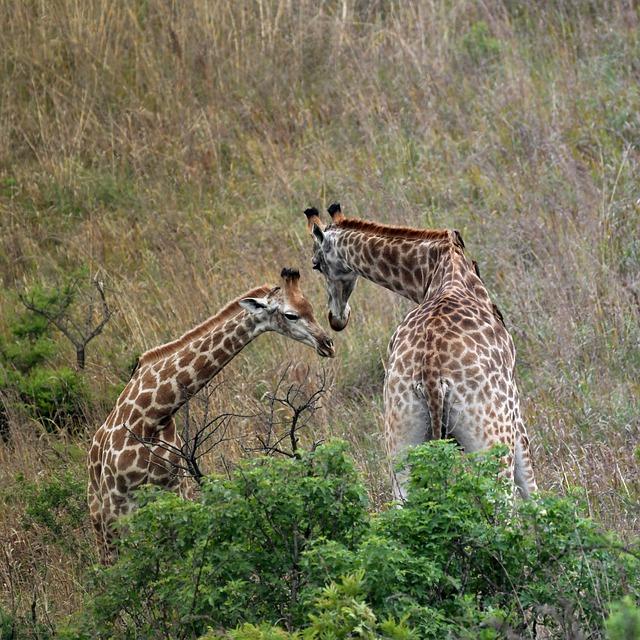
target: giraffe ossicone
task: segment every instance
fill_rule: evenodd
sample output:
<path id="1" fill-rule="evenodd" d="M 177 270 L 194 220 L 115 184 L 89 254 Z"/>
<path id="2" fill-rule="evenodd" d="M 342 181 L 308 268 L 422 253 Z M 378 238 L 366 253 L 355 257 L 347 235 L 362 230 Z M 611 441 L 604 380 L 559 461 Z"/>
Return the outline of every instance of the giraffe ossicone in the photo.
<path id="1" fill-rule="evenodd" d="M 218 313 L 173 341 L 147 351 L 139 358 L 137 366 L 110 414 L 94 436 L 88 458 L 89 481 L 88 488 L 89 509 L 102 561 L 107 563 L 113 558 L 114 523 L 119 516 L 129 513 L 135 505 L 134 492 L 140 485 L 148 483 L 163 486 L 187 498 L 193 497 L 194 482 L 180 473 L 177 467 L 182 441 L 172 417 L 182 405 L 202 388 L 236 355 L 249 343 L 262 333 L 272 331 L 313 347 L 321 357 L 333 357 L 335 352 L 331 338 L 316 322 L 311 305 L 301 292 L 298 270 L 282 269 L 280 286 L 274 287 L 266 285 L 251 290 L 228 304 Z"/>
<path id="2" fill-rule="evenodd" d="M 508 448 L 505 473 L 518 487 L 524 498 L 537 489 L 532 467 L 529 441 L 521 415 L 515 372 L 515 347 L 499 310 L 491 301 L 476 265 L 466 256 L 461 233 L 448 229 L 420 229 L 382 224 L 344 216 L 338 203 L 328 208 L 333 221 L 325 227 L 316 209 L 306 209 L 308 231 L 314 239 L 313 268 L 323 274 L 328 292 L 328 318 L 332 329 L 339 331 L 346 327 L 351 315 L 349 300 L 360 276 L 416 303 L 396 329 L 389 343 L 384 391 L 386 448 L 392 460 L 401 456 L 411 447 L 433 438 L 452 437 L 468 452 L 482 450 L 497 444 L 506 444 Z M 406 475 L 392 473 L 394 498 L 403 499 Z"/>

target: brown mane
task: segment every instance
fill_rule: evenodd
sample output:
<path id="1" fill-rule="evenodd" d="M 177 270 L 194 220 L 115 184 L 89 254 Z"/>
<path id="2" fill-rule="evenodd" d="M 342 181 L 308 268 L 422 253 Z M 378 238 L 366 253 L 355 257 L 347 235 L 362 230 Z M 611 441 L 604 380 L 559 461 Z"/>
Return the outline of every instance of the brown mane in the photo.
<path id="1" fill-rule="evenodd" d="M 151 363 L 176 352 L 190 342 L 204 335 L 216 326 L 239 313 L 242 308 L 239 304 L 240 300 L 247 297 L 264 297 L 275 288 L 268 285 L 264 285 L 248 291 L 232 301 L 216 314 L 185 333 L 177 339 L 151 349 L 143 353 L 140 357 L 134 371 L 143 365 Z"/>
<path id="2" fill-rule="evenodd" d="M 382 224 L 377 223 L 355 218 L 346 218 L 330 226 L 340 229 L 360 231 L 371 234 L 383 237 L 439 241 L 452 240 L 449 229 L 433 230 Z"/>

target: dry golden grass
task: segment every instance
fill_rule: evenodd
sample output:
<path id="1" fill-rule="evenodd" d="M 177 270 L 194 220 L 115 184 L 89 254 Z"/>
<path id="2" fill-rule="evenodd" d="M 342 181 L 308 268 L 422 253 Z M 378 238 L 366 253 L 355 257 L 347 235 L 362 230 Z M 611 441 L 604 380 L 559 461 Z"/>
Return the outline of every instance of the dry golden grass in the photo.
<path id="1" fill-rule="evenodd" d="M 85 377 L 95 400 L 87 409 L 87 434 L 79 438 L 44 436 L 25 416 L 12 416 L 13 444 L 0 446 L 2 607 L 21 616 L 52 624 L 77 606 L 91 551 L 88 527 L 77 529 L 76 552 L 42 540 L 43 531 L 21 527 L 25 504 L 16 488 L 19 474 L 36 483 L 66 468 L 83 474 L 81 450 L 105 415 L 134 355 L 182 333 L 246 289 L 277 277 L 283 265 L 302 268 L 302 286 L 322 317 L 325 293 L 312 271 L 302 209 L 340 200 L 346 213 L 394 223 L 460 229 L 516 339 L 524 406 L 541 488 L 561 492 L 580 486 L 592 515 L 627 538 L 640 529 L 638 454 L 640 427 L 640 84 L 639 11 L 633 2 L 488 2 L 437 0 L 394 2 L 284 0 L 103 3 L 97 0 L 0 1 L 3 44 L 0 53 L 0 328 L 6 333 L 18 291 L 37 283 L 54 284 L 80 265 L 103 277 L 118 315 L 89 348 Z M 380 446 L 382 366 L 389 337 L 408 306 L 364 281 L 353 295 L 353 326 L 337 337 L 338 359 L 327 366 L 306 348 L 273 336 L 259 339 L 229 366 L 216 400 L 221 410 L 240 410 L 249 398 L 273 386 L 287 363 L 327 368 L 334 384 L 313 424 L 316 437 L 335 435 L 349 439 L 378 505 L 388 496 Z M 57 364 L 73 364 L 74 354 L 61 337 Z M 210 458 L 210 469 L 220 468 L 219 455 L 242 455 L 236 444 Z"/>

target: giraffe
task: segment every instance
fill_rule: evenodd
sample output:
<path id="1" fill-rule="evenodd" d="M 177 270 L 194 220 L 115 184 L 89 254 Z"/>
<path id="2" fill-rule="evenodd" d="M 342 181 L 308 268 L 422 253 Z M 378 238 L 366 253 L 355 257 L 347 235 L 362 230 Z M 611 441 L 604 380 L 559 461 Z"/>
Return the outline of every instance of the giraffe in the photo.
<path id="1" fill-rule="evenodd" d="M 102 562 L 107 565 L 114 557 L 114 522 L 120 516 L 128 513 L 135 507 L 134 490 L 141 485 L 147 483 L 163 486 L 187 498 L 193 498 L 194 481 L 179 475 L 175 465 L 182 442 L 172 416 L 185 402 L 202 388 L 250 342 L 262 333 L 273 331 L 315 348 L 320 357 L 334 357 L 334 347 L 331 339 L 315 320 L 312 307 L 300 290 L 298 270 L 282 269 L 280 287 L 262 286 L 251 290 L 229 303 L 219 312 L 173 341 L 147 351 L 139 359 L 132 376 L 103 425 L 95 433 L 88 457 L 89 480 L 88 499 L 90 513 Z"/>
<path id="2" fill-rule="evenodd" d="M 454 438 L 465 452 L 483 450 L 499 443 L 508 445 L 505 475 L 514 482 L 525 499 L 537 489 L 532 467 L 529 442 L 520 411 L 518 390 L 515 378 L 515 347 L 499 310 L 491 301 L 476 264 L 466 257 L 462 237 L 457 230 L 433 230 L 384 225 L 344 216 L 338 203 L 327 209 L 333 221 L 325 228 L 316 208 L 306 209 L 307 226 L 314 239 L 313 268 L 323 273 L 328 291 L 328 319 L 333 330 L 340 331 L 347 327 L 351 312 L 348 300 L 361 276 L 416 303 L 398 326 L 389 343 L 384 390 L 384 436 L 387 451 L 391 460 L 401 457 L 409 448 L 430 439 L 444 437 Z M 405 498 L 406 471 L 392 474 L 393 495 L 399 502 Z"/>

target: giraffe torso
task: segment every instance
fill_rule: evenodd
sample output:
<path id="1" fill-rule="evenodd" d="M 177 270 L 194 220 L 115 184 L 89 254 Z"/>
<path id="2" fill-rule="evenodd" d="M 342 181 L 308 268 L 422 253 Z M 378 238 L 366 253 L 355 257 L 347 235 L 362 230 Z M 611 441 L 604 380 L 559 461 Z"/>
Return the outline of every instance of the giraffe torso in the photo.
<path id="1" fill-rule="evenodd" d="M 422 402 L 425 395 L 442 386 L 447 396 L 448 420 L 439 426 L 443 431 L 434 433 L 430 417 L 425 425 L 424 439 L 444 436 L 456 438 L 463 447 L 473 451 L 500 442 L 509 443 L 511 439 L 508 432 L 514 421 L 513 415 L 517 399 L 517 391 L 514 378 L 514 350 L 512 340 L 502 323 L 484 303 L 480 304 L 469 298 L 465 291 L 452 287 L 433 298 L 429 298 L 408 313 L 396 330 L 389 344 L 387 372 L 387 392 L 391 405 L 396 395 L 403 397 L 400 387 L 412 388 L 417 402 Z M 388 435 L 392 451 L 400 446 L 401 435 L 392 431 Z M 472 417 L 473 426 L 467 430 L 460 427 Z"/>

